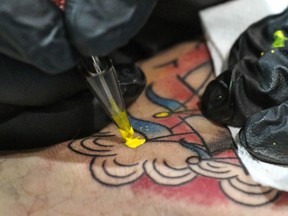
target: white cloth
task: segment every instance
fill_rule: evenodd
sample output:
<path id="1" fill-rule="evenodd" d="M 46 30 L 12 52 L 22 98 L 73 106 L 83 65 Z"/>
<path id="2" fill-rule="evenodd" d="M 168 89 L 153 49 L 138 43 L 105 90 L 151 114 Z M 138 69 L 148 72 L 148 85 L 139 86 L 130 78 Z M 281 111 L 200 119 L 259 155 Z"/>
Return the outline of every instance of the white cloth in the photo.
<path id="1" fill-rule="evenodd" d="M 282 12 L 288 5 L 288 0 L 235 0 L 230 2 L 206 9 L 200 12 L 203 27 L 207 42 L 212 58 L 216 75 L 218 75 L 224 70 L 231 47 L 242 32 L 246 30 L 251 24 L 265 17 L 265 16 Z M 253 179 L 263 185 L 273 187 L 280 190 L 288 191 L 288 166 L 281 166 L 265 163 L 256 159 L 248 153 L 246 149 L 243 146 L 239 145 L 239 141 L 238 136 L 239 128 L 229 127 L 234 140 L 238 147 L 237 153 Z"/>

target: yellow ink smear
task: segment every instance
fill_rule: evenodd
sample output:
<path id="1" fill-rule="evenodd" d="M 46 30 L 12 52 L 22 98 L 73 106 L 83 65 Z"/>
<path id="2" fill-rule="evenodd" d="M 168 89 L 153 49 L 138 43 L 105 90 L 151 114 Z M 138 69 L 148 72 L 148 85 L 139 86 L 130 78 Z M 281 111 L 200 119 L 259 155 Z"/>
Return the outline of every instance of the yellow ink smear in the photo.
<path id="1" fill-rule="evenodd" d="M 130 129 L 127 131 L 120 129 L 119 128 L 120 134 L 121 136 L 124 140 L 133 138 L 134 132 L 133 128 L 131 126 Z"/>
<path id="2" fill-rule="evenodd" d="M 112 117 L 115 122 L 119 128 L 123 129 L 121 130 L 129 131 L 131 127 L 130 123 L 128 119 L 127 113 L 124 111 L 120 112 L 117 113 L 119 114 L 112 116 Z"/>
<path id="3" fill-rule="evenodd" d="M 117 105 L 114 100 L 111 100 L 110 102 L 112 109 L 116 114 L 112 116 L 112 118 L 117 125 L 119 129 L 121 136 L 125 141 L 125 143 L 128 147 L 132 148 L 136 148 L 146 142 L 146 139 L 141 138 L 139 137 L 135 138 L 133 137 L 134 133 L 134 131 L 130 124 L 126 111 L 120 111 Z"/>
<path id="4" fill-rule="evenodd" d="M 137 137 L 135 138 L 133 137 L 134 133 L 134 131 L 132 127 L 129 127 L 131 128 L 127 131 L 120 129 L 119 130 L 122 137 L 125 141 L 125 143 L 128 147 L 132 148 L 136 148 L 145 143 L 146 141 L 146 139 Z"/>
<path id="5" fill-rule="evenodd" d="M 155 116 L 155 117 L 160 118 L 168 117 L 169 115 L 169 113 L 167 112 L 159 112 L 161 113 L 157 113 Z"/>
<path id="6" fill-rule="evenodd" d="M 129 147 L 132 148 L 136 148 L 140 146 L 146 142 L 146 139 L 142 138 L 132 138 L 130 139 L 126 139 L 126 140 L 125 144 Z"/>

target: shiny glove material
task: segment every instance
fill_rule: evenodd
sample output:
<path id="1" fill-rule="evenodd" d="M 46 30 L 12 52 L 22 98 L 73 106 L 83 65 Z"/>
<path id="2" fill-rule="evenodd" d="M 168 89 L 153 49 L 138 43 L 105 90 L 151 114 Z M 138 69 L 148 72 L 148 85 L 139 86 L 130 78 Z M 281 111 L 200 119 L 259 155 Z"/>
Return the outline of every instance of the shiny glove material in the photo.
<path id="1" fill-rule="evenodd" d="M 50 0 L 27 0 L 23 1 L 9 0 L 2 0 L 0 10 L 0 141 L 1 139 L 0 150 L 15 150 L 41 147 L 80 137 L 86 136 L 100 130 L 111 121 L 88 89 L 82 76 L 76 66 L 80 55 L 105 55 L 120 46 L 125 44 L 144 24 L 157 0 L 124 0 L 99 0 L 95 1 L 89 0 L 78 1 L 72 0 L 65 0 L 65 11 L 61 10 Z M 132 65 L 119 66 L 118 74 L 126 105 L 130 104 L 140 95 L 145 85 L 145 78 L 140 69 Z"/>
<path id="2" fill-rule="evenodd" d="M 144 24 L 157 0 L 147 0 L 143 1 L 135 0 L 112 0 L 114 1 L 100 0 L 96 1 L 90 0 L 77 1 L 73 0 L 66 0 L 65 12 L 56 7 L 51 0 L 27 0 L 23 1 L 11 0 L 2 0 L 0 10 L 0 53 L 4 54 L 19 61 L 30 64 L 46 72 L 53 74 L 65 71 L 72 68 L 78 61 L 78 52 L 85 56 L 94 55 L 105 55 L 117 47 L 125 44 L 140 28 Z"/>
<path id="3" fill-rule="evenodd" d="M 279 164 L 288 164 L 288 148 L 287 144 L 288 128 L 288 101 L 286 101 L 280 105 L 264 110 L 253 115 L 247 120 L 245 125 L 242 129 L 240 133 L 240 141 L 251 154 L 257 158 L 267 162 Z"/>
<path id="4" fill-rule="evenodd" d="M 151 11 L 157 0 L 96 0 L 83 0 L 79 1 L 71 0 L 66 0 L 65 11 L 65 22 L 67 27 L 68 33 L 71 38 L 72 43 L 76 46 L 79 51 L 86 56 L 93 55 L 106 55 L 112 50 L 127 43 L 132 36 L 134 36 L 142 26 L 148 18 Z"/>
<path id="5" fill-rule="evenodd" d="M 203 96 L 202 103 L 203 112 L 207 117 L 220 123 L 241 127 L 245 125 L 241 133 L 241 142 L 253 155 L 260 159 L 273 163 L 288 163 L 288 160 L 282 160 L 286 156 L 288 159 L 288 145 L 284 145 L 284 141 L 283 137 L 288 137 L 287 122 L 288 112 L 286 106 L 286 102 L 288 99 L 288 45 L 287 41 L 288 33 L 288 8 L 283 13 L 268 17 L 252 25 L 241 35 L 232 48 L 230 54 L 228 70 L 221 75 L 209 84 Z"/>
<path id="6" fill-rule="evenodd" d="M 0 103 L 21 106 L 25 106 L 29 107 L 50 105 L 57 102 L 65 99 L 87 89 L 87 87 L 81 74 L 75 67 L 66 71 L 52 76 L 43 72 L 39 71 L 39 69 L 29 64 L 20 62 L 0 54 Z"/>
<path id="7" fill-rule="evenodd" d="M 31 72 L 35 79 L 28 79 L 25 71 L 13 71 L 11 67 L 0 75 L 10 79 L 7 88 L 9 91 L 6 96 L 1 90 L 0 113 L 0 137 L 1 139 L 0 150 L 18 150 L 45 147 L 57 143 L 90 135 L 101 129 L 111 121 L 97 100 L 87 88 L 76 67 L 69 71 L 53 76 L 49 79 L 49 75 L 42 73 L 37 73 L 33 74 L 33 67 L 23 64 L 22 66 Z M 128 106 L 137 99 L 145 87 L 146 81 L 144 74 L 139 68 L 134 65 L 115 65 L 120 85 L 126 106 Z M 8 64 L 7 65 L 11 66 L 14 60 L 2 56 Z M 18 105 L 11 105 L 7 102 L 10 102 Z M 13 85 L 13 77 L 15 81 Z M 22 72 L 23 75 L 18 75 Z M 0 83 L 1 88 L 3 83 Z"/>

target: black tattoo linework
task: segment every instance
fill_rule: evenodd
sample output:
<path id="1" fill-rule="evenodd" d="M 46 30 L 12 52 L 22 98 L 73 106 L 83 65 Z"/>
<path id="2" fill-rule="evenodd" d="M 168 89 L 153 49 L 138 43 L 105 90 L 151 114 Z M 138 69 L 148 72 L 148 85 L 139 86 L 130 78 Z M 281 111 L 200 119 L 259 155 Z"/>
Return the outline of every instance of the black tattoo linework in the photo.
<path id="1" fill-rule="evenodd" d="M 117 158 L 119 153 L 114 143 L 108 143 L 104 140 L 115 138 L 110 132 L 101 132 L 76 142 L 72 142 L 68 144 L 68 148 L 75 153 L 90 157 L 92 157 L 89 168 L 92 178 L 103 185 L 113 187 L 117 187 L 132 184 L 140 179 L 145 175 L 149 177 L 155 184 L 165 186 L 177 187 L 191 182 L 198 176 L 215 179 L 218 183 L 219 187 L 223 194 L 232 201 L 241 205 L 249 207 L 257 207 L 266 205 L 272 203 L 280 197 L 281 193 L 278 191 L 270 188 L 262 187 L 250 179 L 245 168 L 235 153 L 233 156 L 222 157 L 215 156 L 221 153 L 228 151 L 233 151 L 233 145 L 230 137 L 224 137 L 223 143 L 218 143 L 218 147 L 212 146 L 213 143 L 207 143 L 201 134 L 193 126 L 190 121 L 195 117 L 204 119 L 203 115 L 195 110 L 187 108 L 187 104 L 195 97 L 202 97 L 198 94 L 207 84 L 213 75 L 212 69 L 205 76 L 198 88 L 191 86 L 187 80 L 196 71 L 211 64 L 210 59 L 192 68 L 181 75 L 176 75 L 175 79 L 180 82 L 191 91 L 191 96 L 185 101 L 181 103 L 177 100 L 160 97 L 153 90 L 153 83 L 146 88 L 146 97 L 150 102 L 155 104 L 168 110 L 168 117 L 173 116 L 179 120 L 173 126 L 169 127 L 153 121 L 138 119 L 130 115 L 136 132 L 141 133 L 148 143 L 144 145 L 156 144 L 173 145 L 177 145 L 186 149 L 192 155 L 187 158 L 182 166 L 173 166 L 167 158 L 160 161 L 156 157 L 152 160 L 144 159 L 140 161 L 134 161 L 130 163 L 122 163 Z M 146 132 L 140 129 L 146 125 L 153 125 L 154 129 L 165 131 L 165 133 L 151 136 L 150 132 Z M 154 67 L 155 68 L 163 68 L 170 65 L 178 69 L 179 65 L 178 58 L 170 61 Z M 190 130 L 180 133 L 175 133 L 174 130 L 184 124 Z M 200 143 L 188 141 L 185 138 L 191 136 L 197 137 Z M 245 197 L 249 197 L 249 202 L 245 201 Z M 119 169 L 126 170 L 121 173 Z M 151 117 L 157 118 L 155 114 Z M 179 140 L 174 138 L 179 136 Z M 172 171 L 173 175 L 167 171 Z"/>

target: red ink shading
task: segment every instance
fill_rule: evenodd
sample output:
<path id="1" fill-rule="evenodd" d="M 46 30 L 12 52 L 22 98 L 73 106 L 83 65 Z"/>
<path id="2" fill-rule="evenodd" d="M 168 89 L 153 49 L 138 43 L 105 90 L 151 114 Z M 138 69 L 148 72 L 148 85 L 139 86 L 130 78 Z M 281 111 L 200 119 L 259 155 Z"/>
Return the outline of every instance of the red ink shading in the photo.
<path id="1" fill-rule="evenodd" d="M 213 159 L 217 161 L 222 161 L 227 163 L 231 163 L 236 165 L 240 165 L 240 162 L 234 150 L 235 149 L 230 149 L 228 150 L 224 150 L 221 152 L 214 154 L 213 155 Z"/>
<path id="2" fill-rule="evenodd" d="M 229 201 L 222 192 L 218 185 L 218 181 L 214 179 L 205 177 L 197 177 L 192 181 L 182 185 L 178 186 L 165 186 L 154 183 L 148 176 L 144 176 L 140 179 L 134 183 L 130 186 L 133 193 L 141 195 L 148 192 L 154 194 L 157 196 L 161 196 L 167 200 L 186 201 L 190 203 L 202 205 L 207 206 L 223 204 L 227 203 Z"/>
<path id="3" fill-rule="evenodd" d="M 204 43 L 200 43 L 196 48 L 182 56 L 178 57 L 178 66 L 176 67 L 172 65 L 167 66 L 162 68 L 161 70 L 157 72 L 160 78 L 153 85 L 153 91 L 157 92 L 157 95 L 164 98 L 178 101 L 178 102 L 184 106 L 176 110 L 168 111 L 169 116 L 162 118 L 158 118 L 146 119 L 148 120 L 165 126 L 171 129 L 172 134 L 168 137 L 162 138 L 161 141 L 167 140 L 172 141 L 170 140 L 178 141 L 182 139 L 190 143 L 194 143 L 198 144 L 203 145 L 203 142 L 201 138 L 191 127 L 191 125 L 183 120 L 193 115 L 197 115 L 201 114 L 198 105 L 200 100 L 199 96 L 185 85 L 185 81 L 187 73 L 188 73 L 201 65 L 210 61 L 210 56 L 207 47 Z"/>
<path id="4" fill-rule="evenodd" d="M 179 57 L 178 62 L 178 67 L 170 66 L 172 65 L 162 68 L 158 73 L 159 79 L 154 83 L 153 88 L 158 95 L 165 98 L 170 98 L 178 101 L 181 103 L 186 103 L 186 108 L 189 109 L 198 108 L 199 98 L 197 95 L 193 95 L 193 92 L 179 80 L 179 78 L 183 79 L 187 72 L 192 70 L 200 65 L 210 61 L 210 56 L 206 45 L 202 43 L 195 49 L 182 56 Z M 175 77 L 178 76 L 178 78 Z"/>
<path id="5" fill-rule="evenodd" d="M 171 128 L 177 125 L 181 122 L 182 122 L 181 118 L 189 117 L 191 114 L 190 112 L 188 113 L 183 114 L 179 113 L 175 113 L 169 114 L 171 115 L 163 118 L 155 118 L 157 119 L 153 118 L 152 120 L 157 123 L 160 124 L 164 125 L 169 128 Z M 187 133 L 188 128 L 183 131 L 186 131 Z M 188 130 L 191 131 L 191 129 Z M 200 114 L 200 111 L 199 112 Z"/>
<path id="6" fill-rule="evenodd" d="M 282 192 L 280 196 L 273 204 L 272 209 L 276 209 L 283 206 L 287 206 L 288 202 L 288 193 L 286 192 Z"/>
<path id="7" fill-rule="evenodd" d="M 174 134 L 186 132 L 191 131 L 191 129 L 185 122 L 178 125 L 178 126 L 172 129 L 172 130 Z"/>
<path id="8" fill-rule="evenodd" d="M 191 127 L 185 122 L 181 119 L 187 117 L 191 115 L 191 113 L 187 113 L 181 114 L 175 113 L 170 116 L 163 118 L 158 118 L 149 120 L 152 122 L 155 122 L 159 124 L 166 125 L 164 126 L 170 128 L 172 133 L 171 135 L 164 138 L 157 139 L 162 141 L 167 140 L 172 141 L 170 140 L 177 141 L 178 141 L 182 139 L 186 140 L 188 142 L 200 144 L 203 144 L 201 139 L 198 134 L 191 130 Z"/>

